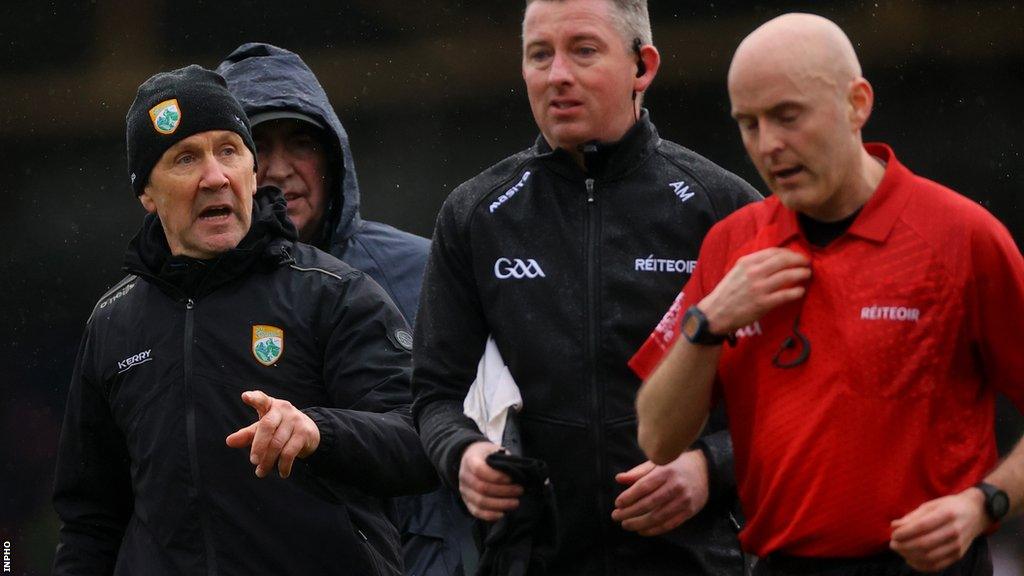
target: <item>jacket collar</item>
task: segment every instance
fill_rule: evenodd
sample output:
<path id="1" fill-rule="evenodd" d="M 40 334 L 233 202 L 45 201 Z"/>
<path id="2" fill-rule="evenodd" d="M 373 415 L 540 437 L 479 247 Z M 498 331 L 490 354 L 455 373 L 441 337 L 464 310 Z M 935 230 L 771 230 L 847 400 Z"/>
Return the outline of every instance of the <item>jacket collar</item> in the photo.
<path id="1" fill-rule="evenodd" d="M 280 190 L 274 187 L 265 187 L 258 190 L 254 198 L 252 225 L 237 247 L 208 260 L 203 260 L 171 254 L 162 225 L 155 214 L 147 215 L 141 229 L 131 241 L 126 252 L 123 267 L 126 272 L 138 275 L 152 281 L 165 292 L 172 296 L 200 297 L 211 292 L 216 288 L 246 273 L 253 267 L 272 268 L 292 260 L 288 250 L 297 238 L 296 230 L 287 217 L 287 203 Z"/>
<path id="2" fill-rule="evenodd" d="M 643 109 L 639 119 L 619 141 L 607 143 L 595 141 L 583 145 L 584 161 L 587 169 L 581 169 L 570 154 L 564 148 L 553 149 L 542 135 L 538 136 L 534 148 L 536 156 L 556 172 L 567 178 L 575 179 L 593 178 L 597 180 L 612 180 L 622 177 L 638 167 L 660 142 L 660 138 L 647 110 Z"/>
<path id="3" fill-rule="evenodd" d="M 870 155 L 884 162 L 886 167 L 882 180 L 846 233 L 876 243 L 884 243 L 888 237 L 910 197 L 910 191 L 904 184 L 914 175 L 898 161 L 890 146 L 880 143 L 866 143 L 865 148 Z M 771 245 L 782 246 L 797 237 L 803 237 L 795 212 L 784 207 L 776 198 L 771 198 L 774 208 L 766 231 L 766 239 Z"/>

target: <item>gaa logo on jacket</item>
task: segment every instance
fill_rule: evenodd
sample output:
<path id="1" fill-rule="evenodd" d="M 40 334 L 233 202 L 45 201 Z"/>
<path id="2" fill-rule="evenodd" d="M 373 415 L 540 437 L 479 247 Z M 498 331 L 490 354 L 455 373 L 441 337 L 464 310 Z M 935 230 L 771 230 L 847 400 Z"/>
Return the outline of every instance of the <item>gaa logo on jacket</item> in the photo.
<path id="1" fill-rule="evenodd" d="M 269 325 L 252 325 L 252 343 L 251 347 L 253 354 L 257 361 L 266 366 L 270 366 L 276 363 L 283 354 L 284 346 L 284 334 L 283 330 L 277 327 Z"/>
<path id="2" fill-rule="evenodd" d="M 527 279 L 542 278 L 546 276 L 537 261 L 533 259 L 521 260 L 523 259 L 511 259 L 502 257 L 495 261 L 494 268 L 494 274 L 497 279 L 502 280 L 511 278 L 518 279 Z"/>

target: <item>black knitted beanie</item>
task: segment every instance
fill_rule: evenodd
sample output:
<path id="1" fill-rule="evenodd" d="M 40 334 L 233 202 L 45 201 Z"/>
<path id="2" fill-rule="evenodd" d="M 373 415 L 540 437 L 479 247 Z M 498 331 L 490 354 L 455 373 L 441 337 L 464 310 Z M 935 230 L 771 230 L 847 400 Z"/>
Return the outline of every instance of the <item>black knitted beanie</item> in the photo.
<path id="1" fill-rule="evenodd" d="M 126 134 L 129 172 L 132 188 L 137 197 L 142 194 L 152 169 L 166 150 L 181 140 L 198 133 L 214 130 L 225 130 L 237 133 L 253 155 L 255 168 L 255 148 L 248 120 L 241 106 L 228 90 L 222 75 L 193 64 L 176 70 L 156 74 L 141 84 L 126 117 L 127 129 Z"/>

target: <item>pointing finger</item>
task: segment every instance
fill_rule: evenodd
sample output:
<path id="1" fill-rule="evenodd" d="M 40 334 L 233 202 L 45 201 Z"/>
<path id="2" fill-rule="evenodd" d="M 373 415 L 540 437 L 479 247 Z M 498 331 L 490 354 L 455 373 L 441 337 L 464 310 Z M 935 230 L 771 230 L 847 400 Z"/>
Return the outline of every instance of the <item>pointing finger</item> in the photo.
<path id="1" fill-rule="evenodd" d="M 272 404 L 272 399 L 267 395 L 261 391 L 247 391 L 242 394 L 242 401 L 256 410 L 261 419 L 271 408 Z"/>

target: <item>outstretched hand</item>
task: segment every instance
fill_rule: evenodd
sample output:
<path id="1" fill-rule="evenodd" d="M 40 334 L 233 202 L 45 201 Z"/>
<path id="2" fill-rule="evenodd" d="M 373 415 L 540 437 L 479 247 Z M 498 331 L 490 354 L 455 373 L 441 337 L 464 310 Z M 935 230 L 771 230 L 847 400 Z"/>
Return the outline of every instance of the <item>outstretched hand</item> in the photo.
<path id="1" fill-rule="evenodd" d="M 287 401 L 271 397 L 261 391 L 248 391 L 241 394 L 242 401 L 256 410 L 258 418 L 256 422 L 233 433 L 226 438 L 227 445 L 233 448 L 243 448 L 250 447 L 250 462 L 256 466 L 255 475 L 263 479 L 276 464 L 281 478 L 286 478 L 290 475 L 295 458 L 305 458 L 312 454 L 320 444 L 320 431 L 311 418 Z"/>

